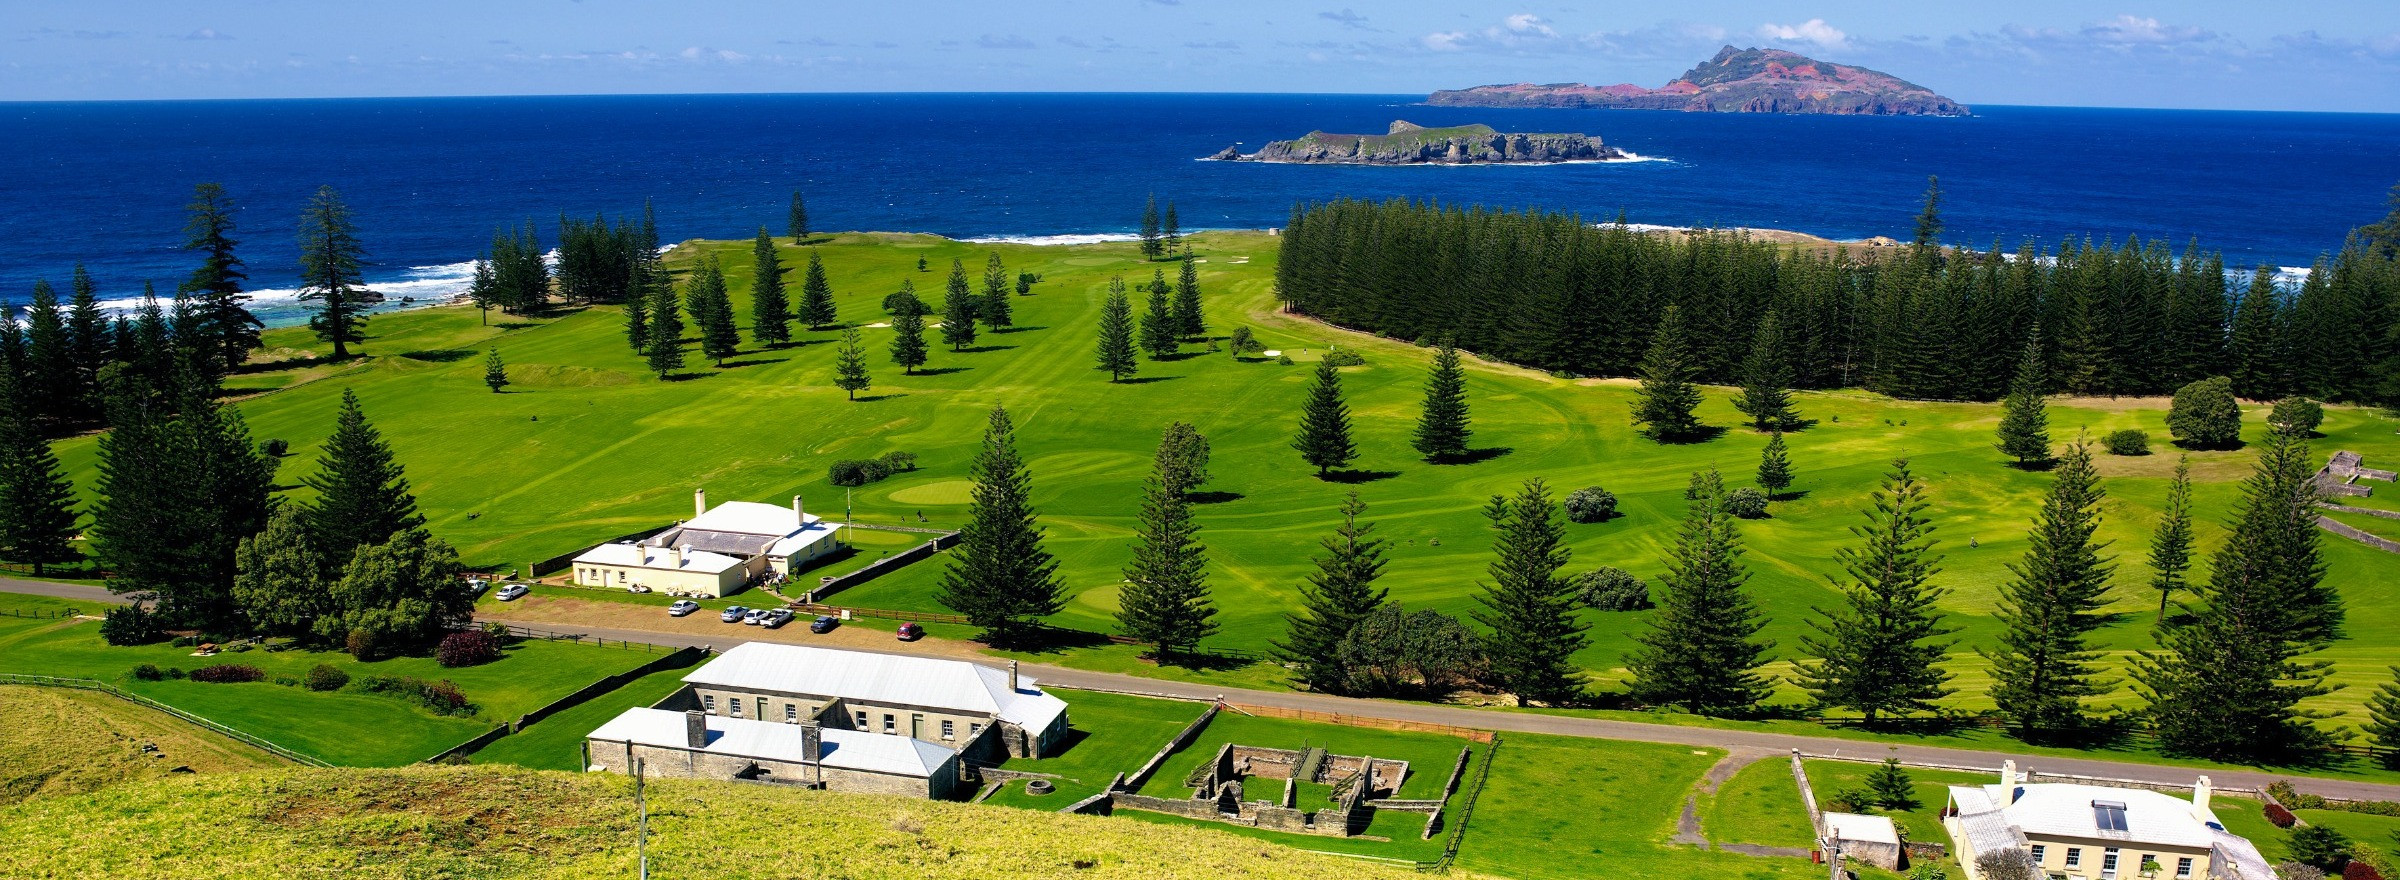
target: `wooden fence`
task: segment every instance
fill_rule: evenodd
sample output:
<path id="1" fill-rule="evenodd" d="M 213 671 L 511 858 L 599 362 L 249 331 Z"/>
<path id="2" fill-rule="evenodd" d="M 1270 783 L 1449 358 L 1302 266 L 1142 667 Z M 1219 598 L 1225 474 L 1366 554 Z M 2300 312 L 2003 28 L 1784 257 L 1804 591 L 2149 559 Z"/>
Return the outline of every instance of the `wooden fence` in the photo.
<path id="1" fill-rule="evenodd" d="M 296 752 L 263 739 L 177 708 L 96 680 L 17 674 L 0 674 L 0 684 L 11 684 L 67 688 L 99 692 L 165 713 L 187 722 L 259 749 L 294 763 L 316 767 L 328 767 L 329 763 L 317 758 Z"/>

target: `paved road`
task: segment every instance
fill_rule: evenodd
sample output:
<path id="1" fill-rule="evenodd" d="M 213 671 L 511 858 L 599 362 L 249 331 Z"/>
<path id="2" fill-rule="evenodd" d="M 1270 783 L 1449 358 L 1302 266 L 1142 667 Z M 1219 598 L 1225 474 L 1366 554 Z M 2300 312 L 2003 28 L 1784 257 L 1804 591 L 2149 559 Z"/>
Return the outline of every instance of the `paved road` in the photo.
<path id="1" fill-rule="evenodd" d="M 2003 752 L 1873 742 L 1754 731 L 1720 729 L 1467 708 L 1284 691 L 1248 690 L 1028 663 L 1025 671 L 1043 682 L 1065 688 L 1136 692 L 1205 700 L 1219 697 L 1245 704 L 1484 729 L 1780 753 L 1798 749 L 1811 754 L 1860 756 L 1875 759 L 1894 754 L 1910 763 L 1997 769 L 2004 760 L 2018 758 L 2020 766 L 2047 772 L 2133 780 L 2168 785 L 2188 785 L 2205 772 L 2219 788 L 2258 788 L 2290 774 L 2168 767 L 2092 759 L 2022 756 Z M 710 646 L 721 650 L 748 641 L 746 628 L 732 627 L 719 634 L 701 635 L 633 629 L 571 627 L 545 621 L 486 616 L 488 620 L 620 640 L 678 646 Z M 2400 800 L 2400 785 L 2310 778 L 2302 788 L 2320 795 L 2358 799 Z M 90 601 L 122 601 L 98 587 L 0 578 L 0 590 Z M 904 643 L 893 642 L 883 653 L 907 654 Z"/>

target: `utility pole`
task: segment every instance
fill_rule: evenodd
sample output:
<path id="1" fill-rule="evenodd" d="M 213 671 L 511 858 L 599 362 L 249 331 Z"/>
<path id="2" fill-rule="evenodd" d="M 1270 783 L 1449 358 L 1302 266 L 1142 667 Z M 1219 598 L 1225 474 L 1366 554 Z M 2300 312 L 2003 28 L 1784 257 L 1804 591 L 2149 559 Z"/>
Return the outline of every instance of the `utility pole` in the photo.
<path id="1" fill-rule="evenodd" d="M 638 880 L 647 880 L 648 876 L 646 850 L 647 826 L 647 816 L 644 783 L 645 761 L 640 758 L 634 758 L 633 768 L 636 784 L 637 816 L 637 850 Z"/>

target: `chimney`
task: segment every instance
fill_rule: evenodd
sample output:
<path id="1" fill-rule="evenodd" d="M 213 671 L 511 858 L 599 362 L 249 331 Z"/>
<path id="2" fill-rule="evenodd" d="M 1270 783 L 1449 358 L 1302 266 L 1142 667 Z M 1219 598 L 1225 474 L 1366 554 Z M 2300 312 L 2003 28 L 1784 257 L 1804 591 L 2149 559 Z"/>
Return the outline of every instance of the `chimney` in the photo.
<path id="1" fill-rule="evenodd" d="M 708 507 L 704 488 L 696 488 L 694 493 L 695 517 L 703 515 L 707 512 Z"/>
<path id="2" fill-rule="evenodd" d="M 687 745 L 692 748 L 704 748 L 707 744 L 707 735 L 706 716 L 701 710 L 687 710 L 685 713 L 687 737 Z"/>
<path id="3" fill-rule="evenodd" d="M 2193 789 L 2193 804 L 2196 812 L 2202 812 L 2209 811 L 2213 788 L 2212 782 L 2208 776 L 2203 775 L 2198 777 Z"/>
<path id="4" fill-rule="evenodd" d="M 670 545 L 664 548 L 669 568 L 680 568 L 682 563 L 682 548 Z"/>
<path id="5" fill-rule="evenodd" d="M 1018 661 L 1011 659 L 1008 666 L 1008 688 L 1012 694 L 1019 690 L 1019 666 Z"/>
<path id="6" fill-rule="evenodd" d="M 2001 807 L 2013 805 L 2022 793 L 2021 778 L 2014 760 L 2005 760 L 2000 773 L 2001 783 L 2003 787 Z"/>
<path id="7" fill-rule="evenodd" d="M 805 525 L 805 516 L 802 496 L 796 494 L 792 500 L 792 510 L 799 525 Z"/>
<path id="8" fill-rule="evenodd" d="M 822 747 L 821 730 L 817 721 L 812 719 L 800 722 L 802 745 L 802 761 L 815 764 L 821 760 Z"/>

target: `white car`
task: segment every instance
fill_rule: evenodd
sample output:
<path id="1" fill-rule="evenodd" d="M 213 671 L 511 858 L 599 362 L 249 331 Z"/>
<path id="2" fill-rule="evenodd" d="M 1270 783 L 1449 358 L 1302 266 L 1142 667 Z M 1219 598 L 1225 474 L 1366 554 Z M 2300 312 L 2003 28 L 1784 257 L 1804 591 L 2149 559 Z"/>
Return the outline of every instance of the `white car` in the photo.
<path id="1" fill-rule="evenodd" d="M 742 622 L 746 625 L 760 625 L 770 613 L 767 609 L 751 609 L 744 614 Z"/>
<path id="2" fill-rule="evenodd" d="M 508 584 L 497 591 L 496 598 L 501 601 L 512 601 L 530 593 L 530 588 L 523 584 Z"/>
<path id="3" fill-rule="evenodd" d="M 689 615 L 700 609 L 699 603 L 689 600 L 680 600 L 671 604 L 668 608 L 670 615 L 674 617 L 681 617 Z"/>

